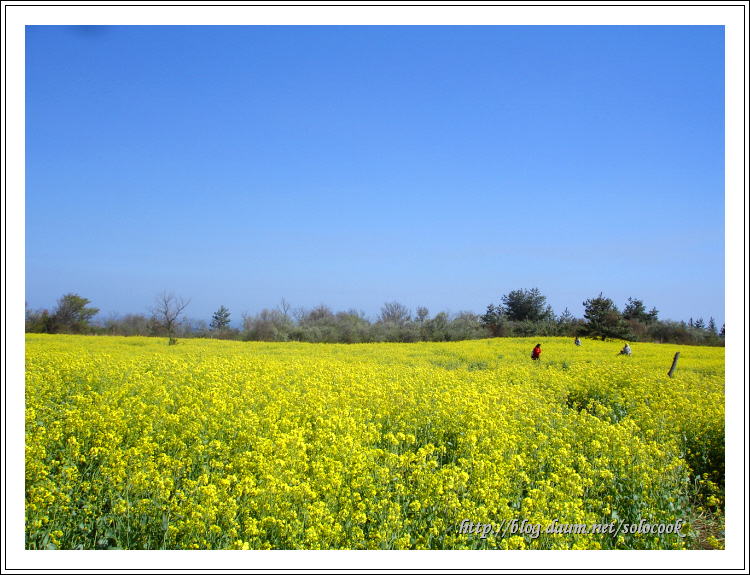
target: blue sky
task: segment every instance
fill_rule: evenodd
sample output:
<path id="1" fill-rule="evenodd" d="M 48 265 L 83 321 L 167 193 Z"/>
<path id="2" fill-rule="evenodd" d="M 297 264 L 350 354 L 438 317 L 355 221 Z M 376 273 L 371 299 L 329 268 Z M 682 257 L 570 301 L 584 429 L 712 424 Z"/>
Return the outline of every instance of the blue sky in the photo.
<path id="1" fill-rule="evenodd" d="M 724 26 L 109 26 L 105 27 L 27 26 L 25 40 L 25 298 L 31 308 L 53 307 L 58 297 L 71 291 L 89 299 L 103 313 L 143 313 L 162 289 L 192 298 L 187 315 L 206 320 L 223 304 L 237 324 L 242 312 L 256 313 L 285 299 L 295 307 L 313 307 L 322 301 L 335 310 L 359 309 L 374 318 L 385 301 L 398 301 L 410 308 L 481 312 L 513 289 L 538 287 L 559 315 L 565 308 L 582 318 L 584 301 L 602 292 L 622 309 L 630 296 L 658 309 L 662 319 L 715 318 L 719 326 L 725 321 Z"/>

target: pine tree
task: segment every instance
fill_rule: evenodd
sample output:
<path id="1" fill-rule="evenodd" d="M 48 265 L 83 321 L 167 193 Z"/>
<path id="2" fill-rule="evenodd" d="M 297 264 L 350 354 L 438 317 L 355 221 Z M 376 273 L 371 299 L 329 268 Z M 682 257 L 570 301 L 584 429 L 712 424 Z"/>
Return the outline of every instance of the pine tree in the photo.
<path id="1" fill-rule="evenodd" d="M 704 321 L 702 318 L 702 317 L 697 320 L 693 324 L 696 329 L 700 329 L 701 330 L 705 329 L 705 325 Z"/>
<path id="2" fill-rule="evenodd" d="M 229 315 L 230 317 L 230 312 L 222 305 L 220 308 L 213 316 L 210 326 L 212 330 L 222 330 L 229 326 L 230 322 Z"/>
<path id="3" fill-rule="evenodd" d="M 583 304 L 585 308 L 584 317 L 586 321 L 579 330 L 581 334 L 595 338 L 599 336 L 604 342 L 607 337 L 629 340 L 634 340 L 635 336 L 630 325 L 623 320 L 619 311 L 612 300 L 604 297 L 601 293 L 597 298 L 586 300 Z"/>
<path id="4" fill-rule="evenodd" d="M 554 315 L 552 308 L 546 304 L 546 297 L 541 294 L 538 288 L 532 288 L 531 290 L 521 289 L 512 291 L 508 294 L 501 297 L 503 304 L 500 309 L 505 316 L 512 321 L 529 321 L 533 322 L 542 321 L 549 321 Z"/>
<path id="5" fill-rule="evenodd" d="M 708 324 L 707 331 L 712 334 L 715 335 L 717 334 L 717 330 L 713 316 L 712 318 L 711 316 Z"/>
<path id="6" fill-rule="evenodd" d="M 633 320 L 646 325 L 654 323 L 658 320 L 658 311 L 654 306 L 650 312 L 646 312 L 645 306 L 641 300 L 630 298 L 628 298 L 628 303 L 625 307 L 622 313 L 622 318 L 628 320 Z"/>
<path id="7" fill-rule="evenodd" d="M 622 313 L 622 318 L 628 320 L 635 320 L 644 323 L 648 317 L 645 306 L 641 300 L 630 298 L 628 298 L 628 303 L 625 307 Z"/>
<path id="8" fill-rule="evenodd" d="M 566 307 L 564 311 L 558 319 L 558 325 L 568 325 L 573 322 L 575 318 L 571 312 Z"/>

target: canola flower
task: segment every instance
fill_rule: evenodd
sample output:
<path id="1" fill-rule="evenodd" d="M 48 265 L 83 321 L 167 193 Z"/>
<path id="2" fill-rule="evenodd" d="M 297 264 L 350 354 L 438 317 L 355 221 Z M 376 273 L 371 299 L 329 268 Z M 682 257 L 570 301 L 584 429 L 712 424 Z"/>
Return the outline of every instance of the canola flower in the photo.
<path id="1" fill-rule="evenodd" d="M 459 534 L 455 526 L 465 518 L 496 524 L 515 519 L 538 523 L 673 522 L 687 516 L 689 482 L 696 476 L 712 489 L 710 503 L 721 507 L 724 460 L 724 349 L 637 343 L 632 357 L 617 357 L 619 342 L 588 341 L 579 349 L 567 338 L 542 338 L 543 360 L 531 362 L 529 339 L 496 339 L 446 343 L 344 345 L 183 340 L 175 347 L 153 338 L 26 335 L 26 545 L 27 549 L 683 549 L 687 540 L 674 534 L 543 534 L 536 539 L 514 535 L 483 539 Z M 676 350 L 683 352 L 674 379 L 665 375 Z"/>

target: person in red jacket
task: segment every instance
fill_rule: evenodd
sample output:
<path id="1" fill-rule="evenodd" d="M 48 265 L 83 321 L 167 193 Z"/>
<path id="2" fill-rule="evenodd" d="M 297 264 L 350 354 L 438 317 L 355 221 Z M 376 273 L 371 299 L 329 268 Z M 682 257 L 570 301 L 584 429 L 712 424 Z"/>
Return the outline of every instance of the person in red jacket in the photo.
<path id="1" fill-rule="evenodd" d="M 541 344 L 537 344 L 534 348 L 530 357 L 534 360 L 538 360 L 540 359 L 541 349 Z"/>

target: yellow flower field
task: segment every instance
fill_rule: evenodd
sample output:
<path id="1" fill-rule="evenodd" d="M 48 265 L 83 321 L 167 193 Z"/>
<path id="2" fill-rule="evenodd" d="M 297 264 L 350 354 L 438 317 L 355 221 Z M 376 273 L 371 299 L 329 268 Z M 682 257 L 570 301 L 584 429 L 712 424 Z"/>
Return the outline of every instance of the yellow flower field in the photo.
<path id="1" fill-rule="evenodd" d="M 689 547 L 689 524 L 679 533 L 570 534 L 543 532 L 554 518 L 559 523 L 672 523 L 688 520 L 690 487 L 698 481 L 711 492 L 705 504 L 721 507 L 724 466 L 724 349 L 633 343 L 633 356 L 617 356 L 622 343 L 585 340 L 579 349 L 569 338 L 497 339 L 444 343 L 330 345 L 295 343 L 255 343 L 194 339 L 171 346 L 159 338 L 26 335 L 26 548 L 33 549 L 676 549 Z M 500 526 L 516 519 L 543 526 L 539 537 L 501 532 L 485 538 L 457 532 L 463 519 Z M 681 354 L 673 379 L 666 376 L 676 351 Z M 542 342 L 541 361 L 530 360 L 532 346 Z"/>

